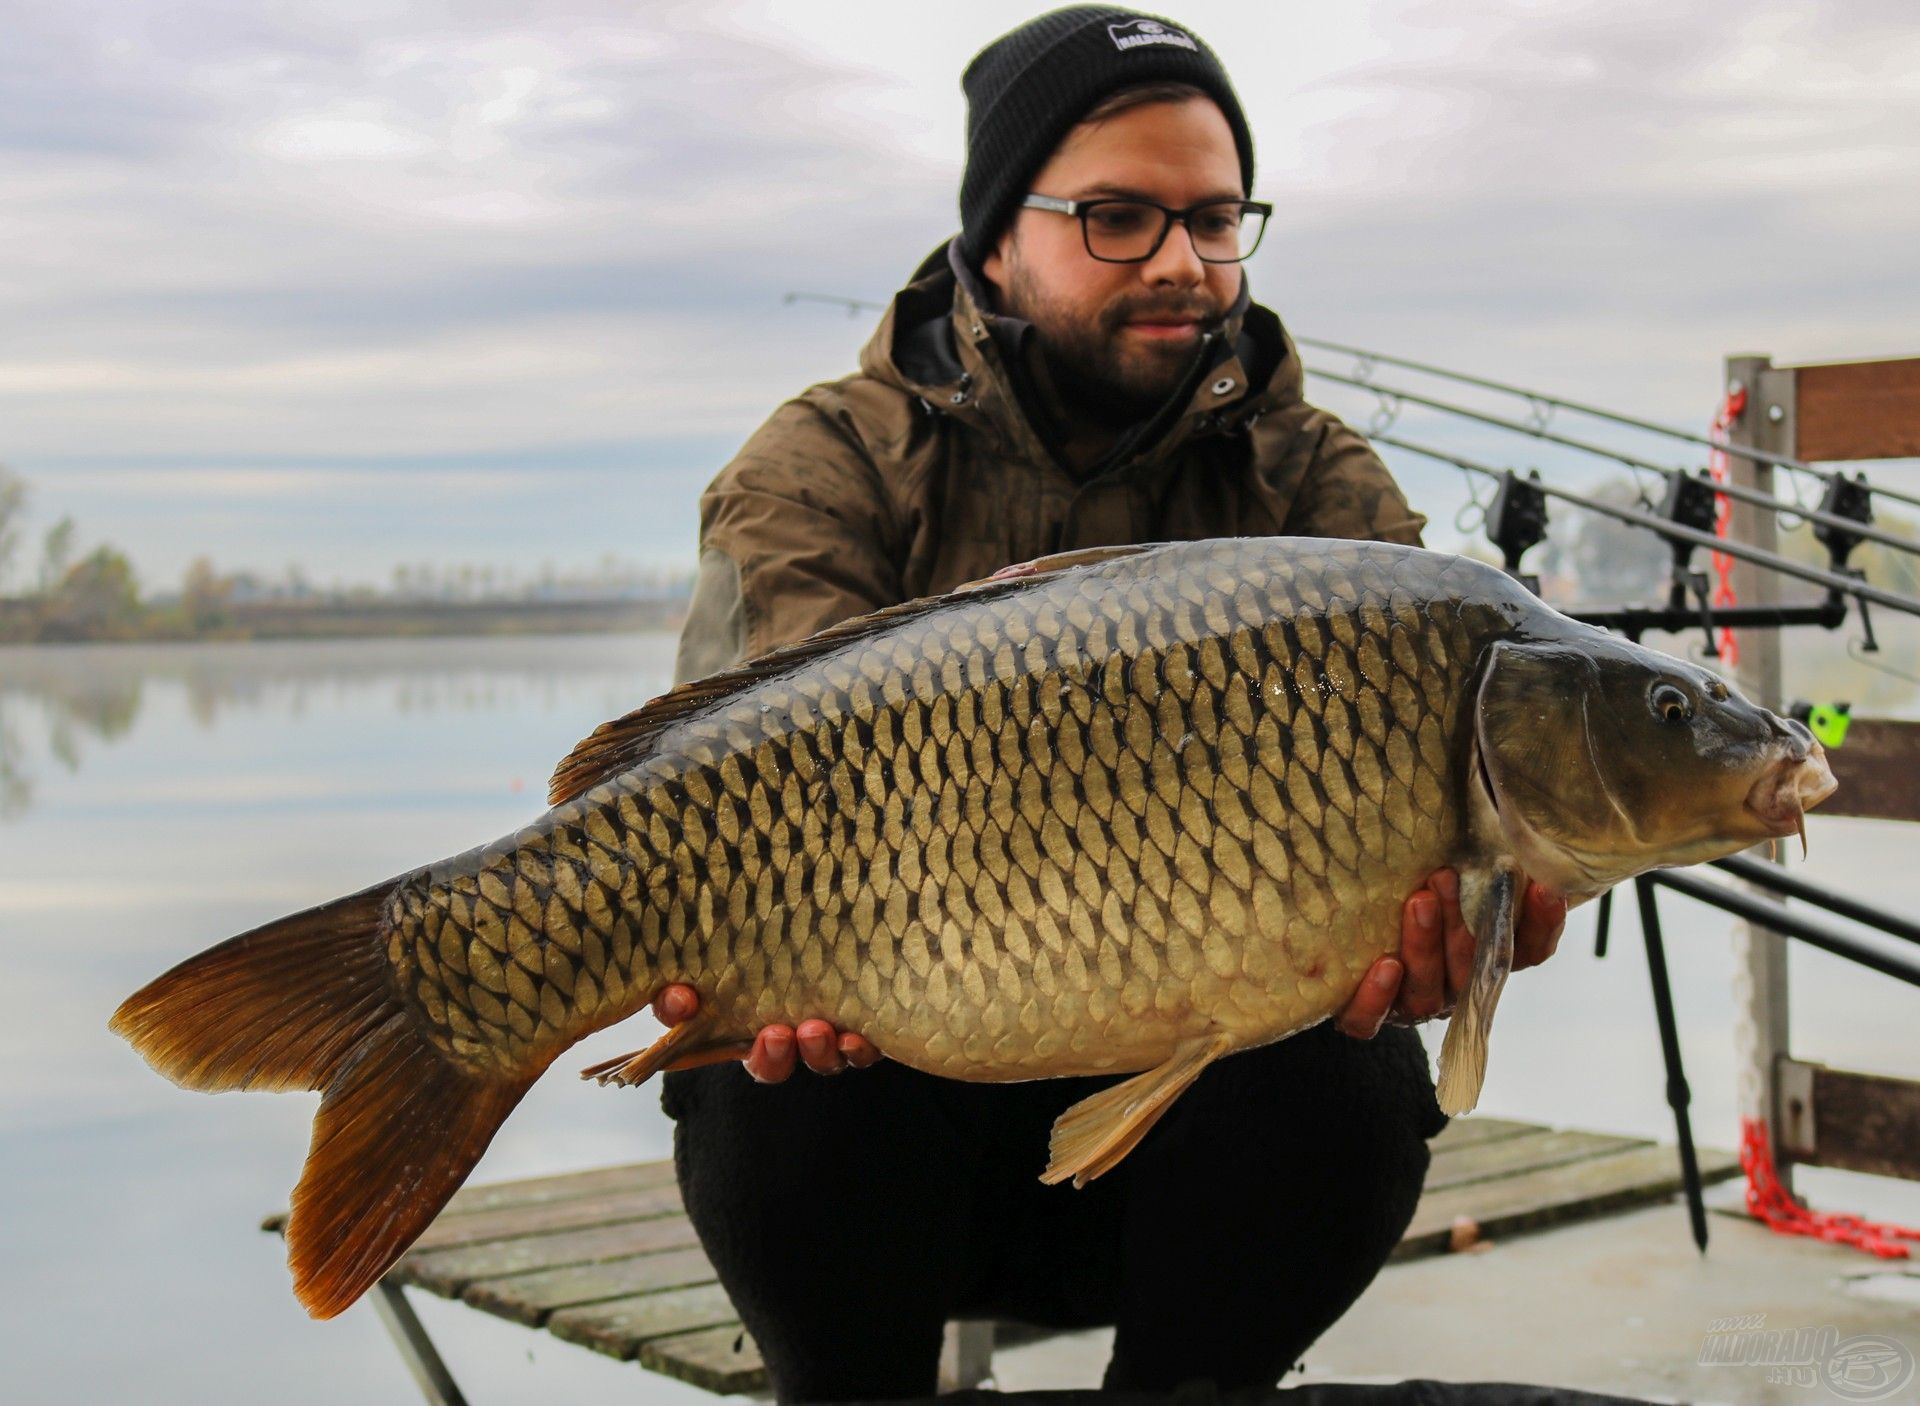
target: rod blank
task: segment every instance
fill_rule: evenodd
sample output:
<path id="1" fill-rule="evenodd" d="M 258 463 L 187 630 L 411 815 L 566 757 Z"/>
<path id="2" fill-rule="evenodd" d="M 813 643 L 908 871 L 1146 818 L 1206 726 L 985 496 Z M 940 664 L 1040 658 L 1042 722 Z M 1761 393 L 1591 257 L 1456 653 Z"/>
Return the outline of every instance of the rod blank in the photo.
<path id="1" fill-rule="evenodd" d="M 1498 381 L 1425 363 L 1317 338 L 1296 335 L 1296 343 L 1352 356 L 1360 361 L 1391 365 L 1463 384 L 1471 385 L 1688 443 L 1722 450 L 1730 455 L 1803 473 L 1827 483 L 1844 476 L 1798 459 L 1741 445 L 1722 444 L 1693 432 Z M 1873 494 L 1920 508 L 1920 498 L 1876 485 L 1869 485 Z M 1372 386 L 1364 379 L 1356 384 Z"/>
<path id="2" fill-rule="evenodd" d="M 1545 495 L 1652 531 L 1667 538 L 1718 551 L 1761 567 L 1909 615 L 1920 616 L 1920 598 L 1891 591 L 1820 568 L 1806 565 L 1729 538 L 1721 538 L 1633 508 L 1620 507 L 1544 482 L 1531 484 Z M 1369 437 L 1376 443 L 1393 446 L 1497 480 L 1503 473 L 1477 461 L 1388 434 L 1374 434 Z"/>

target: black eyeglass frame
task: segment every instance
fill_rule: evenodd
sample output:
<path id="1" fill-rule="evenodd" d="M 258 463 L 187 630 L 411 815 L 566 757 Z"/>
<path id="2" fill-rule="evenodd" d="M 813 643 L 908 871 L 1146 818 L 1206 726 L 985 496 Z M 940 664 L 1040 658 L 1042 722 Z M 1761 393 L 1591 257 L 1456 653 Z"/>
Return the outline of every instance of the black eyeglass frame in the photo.
<path id="1" fill-rule="evenodd" d="M 1090 257 L 1100 262 L 1127 264 L 1147 262 L 1157 255 L 1175 223 L 1181 224 L 1192 238 L 1190 218 L 1199 212 L 1225 205 L 1238 205 L 1242 210 L 1257 213 L 1262 221 L 1252 247 L 1233 259 L 1214 259 L 1200 253 L 1197 241 L 1193 241 L 1195 255 L 1204 263 L 1225 265 L 1244 262 L 1256 252 L 1274 208 L 1271 203 L 1251 200 L 1209 200 L 1178 210 L 1138 197 L 1103 197 L 1091 200 L 1070 200 L 1029 193 L 1022 202 L 1022 206 L 1077 217 L 1082 228 L 1083 246 Z M 1094 251 L 1087 215 L 1102 205 L 1126 205 L 1151 208 L 1160 212 L 1163 218 L 1161 230 L 1147 251 L 1138 257 L 1122 259 L 1100 255 Z"/>

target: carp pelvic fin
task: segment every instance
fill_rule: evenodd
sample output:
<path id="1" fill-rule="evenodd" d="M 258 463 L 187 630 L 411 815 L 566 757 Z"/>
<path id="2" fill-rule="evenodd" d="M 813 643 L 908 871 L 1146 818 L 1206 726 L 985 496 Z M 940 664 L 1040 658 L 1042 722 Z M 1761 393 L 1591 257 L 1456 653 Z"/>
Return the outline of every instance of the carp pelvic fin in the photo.
<path id="1" fill-rule="evenodd" d="M 580 1078 L 594 1080 L 603 1086 L 610 1084 L 623 1087 L 638 1086 L 657 1073 L 689 1069 L 745 1056 L 752 1048 L 751 1040 L 706 1037 L 703 1022 L 697 1019 L 668 1028 L 654 1044 L 641 1051 L 619 1055 L 582 1070 Z"/>
<path id="2" fill-rule="evenodd" d="M 1450 1117 L 1470 1111 L 1478 1101 L 1486 1073 L 1490 1026 L 1501 991 L 1512 964 L 1518 900 L 1516 871 L 1510 865 L 1488 873 L 1469 870 L 1461 873 L 1462 907 L 1475 940 L 1475 959 L 1470 983 L 1463 1001 L 1450 1020 L 1440 1056 L 1440 1073 L 1436 1091 L 1440 1108 Z"/>
<path id="3" fill-rule="evenodd" d="M 1070 1178 L 1077 1189 L 1110 1170 L 1128 1155 L 1173 1103 L 1213 1061 L 1233 1049 L 1230 1038 L 1223 1034 L 1182 1041 L 1165 1063 L 1076 1103 L 1060 1115 L 1051 1131 L 1049 1164 L 1039 1179 L 1045 1184 L 1057 1184 Z"/>
<path id="4" fill-rule="evenodd" d="M 349 1306 L 401 1256 L 456 1190 L 535 1077 L 486 1079 L 454 1065 L 425 1037 L 419 1017 L 398 1000 L 386 956 L 386 884 L 245 933 L 181 963 L 124 1001 L 110 1023 L 160 1073 L 188 1089 L 323 1090 L 302 1178 L 292 1193 L 286 1238 L 296 1294 L 314 1318 L 330 1318 Z"/>

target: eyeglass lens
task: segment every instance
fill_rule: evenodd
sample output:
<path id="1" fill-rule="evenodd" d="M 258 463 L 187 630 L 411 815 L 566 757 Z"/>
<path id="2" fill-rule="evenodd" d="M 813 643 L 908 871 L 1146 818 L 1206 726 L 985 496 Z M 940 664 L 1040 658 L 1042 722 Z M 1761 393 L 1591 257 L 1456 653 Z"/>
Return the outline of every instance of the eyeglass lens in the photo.
<path id="1" fill-rule="evenodd" d="M 1159 206 L 1142 202 L 1105 200 L 1089 205 L 1082 213 L 1088 251 L 1096 258 L 1123 262 L 1143 260 L 1153 255 L 1172 218 Z M 1236 262 L 1248 257 L 1259 243 L 1265 219 L 1261 212 L 1234 201 L 1194 209 L 1185 219 L 1197 254 L 1203 261 Z"/>

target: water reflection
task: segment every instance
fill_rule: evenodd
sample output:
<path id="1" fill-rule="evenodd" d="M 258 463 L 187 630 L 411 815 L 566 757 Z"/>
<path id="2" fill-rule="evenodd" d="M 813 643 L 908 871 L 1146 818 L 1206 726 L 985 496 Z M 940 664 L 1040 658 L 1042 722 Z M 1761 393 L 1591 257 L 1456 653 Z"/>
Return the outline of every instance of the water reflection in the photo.
<path id="1" fill-rule="evenodd" d="M 231 712 L 265 713 L 295 722 L 313 710 L 360 698 L 391 714 L 526 712 L 598 700 L 599 717 L 613 717 L 644 702 L 667 684 L 673 640 L 664 632 L 639 635 L 129 645 L 0 647 L 0 822 L 19 819 L 52 776 L 75 773 L 130 734 L 157 699 L 171 698 L 195 728 L 212 731 Z"/>

